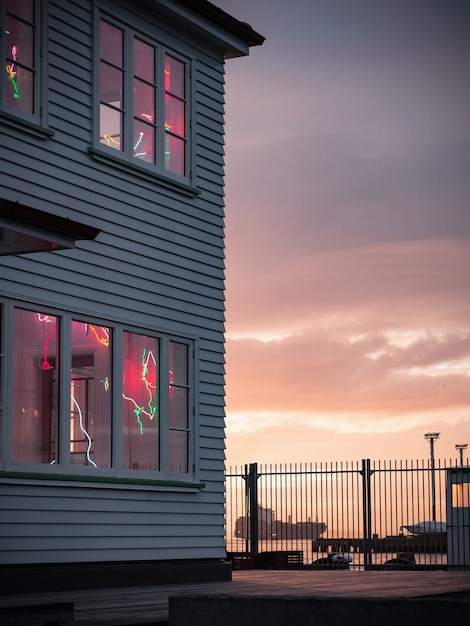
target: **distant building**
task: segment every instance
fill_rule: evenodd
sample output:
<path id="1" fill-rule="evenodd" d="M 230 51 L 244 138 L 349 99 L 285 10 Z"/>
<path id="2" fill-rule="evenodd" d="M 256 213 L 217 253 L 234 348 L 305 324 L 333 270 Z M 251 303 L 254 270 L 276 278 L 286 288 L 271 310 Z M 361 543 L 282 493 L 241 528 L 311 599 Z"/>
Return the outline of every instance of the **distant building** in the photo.
<path id="1" fill-rule="evenodd" d="M 226 58 L 247 55 L 250 47 L 264 42 L 259 34 L 205 0 L 22 0 L 1 2 L 3 72 L 0 96 L 0 296 L 1 318 L 0 375 L 0 569 L 3 593 L 83 586 L 221 579 L 231 576 L 225 557 L 224 526 L 224 182 L 224 65 Z"/>

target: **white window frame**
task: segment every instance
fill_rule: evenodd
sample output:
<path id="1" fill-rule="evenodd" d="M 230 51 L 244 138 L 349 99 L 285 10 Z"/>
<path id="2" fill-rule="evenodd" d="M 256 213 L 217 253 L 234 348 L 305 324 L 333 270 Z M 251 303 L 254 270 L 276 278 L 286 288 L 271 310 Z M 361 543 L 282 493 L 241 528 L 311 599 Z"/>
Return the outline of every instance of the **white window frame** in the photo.
<path id="1" fill-rule="evenodd" d="M 96 5 L 94 19 L 94 34 L 95 48 L 94 55 L 93 144 L 89 151 L 94 157 L 114 164 L 126 170 L 134 172 L 141 176 L 150 177 L 192 196 L 199 195 L 200 191 L 195 186 L 195 166 L 193 125 L 192 121 L 194 96 L 194 59 L 179 52 L 170 45 L 165 45 L 163 33 L 156 37 L 154 31 L 150 32 L 140 23 L 138 28 L 130 26 L 132 18 L 126 14 L 121 15 L 118 9 L 116 15 L 111 15 L 103 8 Z M 160 85 L 157 89 L 157 130 L 155 141 L 158 152 L 155 165 L 133 157 L 129 140 L 122 151 L 106 145 L 100 141 L 100 23 L 102 19 L 124 32 L 124 111 L 125 115 L 124 126 L 125 137 L 131 137 L 134 115 L 132 99 L 128 95 L 132 93 L 133 75 L 130 50 L 134 37 L 147 43 L 157 49 L 157 65 L 156 70 L 160 78 Z M 164 60 L 166 53 L 185 64 L 185 101 L 186 105 L 185 116 L 185 176 L 174 173 L 164 167 L 165 136 L 164 123 L 164 104 L 165 100 L 164 77 Z"/>
<path id="2" fill-rule="evenodd" d="M 32 475 L 56 479 L 60 477 L 76 480 L 84 479 L 99 482 L 123 484 L 127 483 L 167 486 L 199 487 L 198 480 L 196 376 L 197 360 L 197 339 L 182 337 L 147 329 L 112 323 L 87 316 L 49 309 L 44 306 L 6 300 L 0 301 L 0 477 L 15 474 Z M 159 378 L 160 390 L 169 389 L 169 342 L 183 343 L 188 346 L 188 414 L 189 430 L 187 472 L 171 473 L 169 469 L 169 440 L 170 432 L 168 395 L 161 392 L 160 403 L 160 471 L 123 469 L 122 398 L 122 341 L 124 332 L 154 337 L 160 341 L 160 367 Z M 60 331 L 59 344 L 59 446 L 58 463 L 21 463 L 12 461 L 13 367 L 14 358 L 13 333 L 13 320 L 15 308 L 52 315 L 58 319 Z M 109 328 L 112 334 L 111 429 L 111 466 L 106 468 L 71 464 L 70 448 L 70 399 L 71 321 L 86 322 Z"/>
<path id="3" fill-rule="evenodd" d="M 43 140 L 55 134 L 48 126 L 48 100 L 47 96 L 48 82 L 48 0 L 33 0 L 34 4 L 36 33 L 34 51 L 34 66 L 36 75 L 34 81 L 34 111 L 30 113 L 8 105 L 6 98 L 7 91 L 11 86 L 4 67 L 2 69 L 2 76 L 0 88 L 0 115 L 3 123 L 18 128 L 19 126 L 25 131 Z M 0 18 L 1 28 L 5 31 L 6 23 L 6 2 L 1 2 L 0 7 Z M 0 40 L 0 51 L 3 61 L 7 58 L 6 37 L 2 36 Z"/>

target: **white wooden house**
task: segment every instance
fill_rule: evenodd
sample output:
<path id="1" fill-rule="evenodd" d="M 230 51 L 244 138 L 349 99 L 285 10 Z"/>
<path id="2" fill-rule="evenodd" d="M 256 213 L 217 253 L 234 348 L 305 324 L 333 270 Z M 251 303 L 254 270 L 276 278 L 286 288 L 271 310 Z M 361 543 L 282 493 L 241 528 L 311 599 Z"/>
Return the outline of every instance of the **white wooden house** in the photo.
<path id="1" fill-rule="evenodd" d="M 205 0 L 1 0 L 1 44 L 4 68 L 0 85 L 0 299 L 1 321 L 0 370 L 0 571 L 2 592 L 198 580 L 230 578 L 224 543 L 224 66 L 227 59 L 248 54 L 250 46 L 262 44 L 263 36 Z"/>

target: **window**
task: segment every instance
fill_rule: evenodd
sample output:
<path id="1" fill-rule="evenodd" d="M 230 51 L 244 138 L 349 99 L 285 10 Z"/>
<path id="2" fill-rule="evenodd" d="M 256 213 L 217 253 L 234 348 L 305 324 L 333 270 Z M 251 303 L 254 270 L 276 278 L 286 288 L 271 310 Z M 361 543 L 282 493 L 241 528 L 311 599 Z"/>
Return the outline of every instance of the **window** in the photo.
<path id="1" fill-rule="evenodd" d="M 189 61 L 168 50 L 161 45 L 109 19 L 101 18 L 99 24 L 99 142 L 103 150 L 119 155 L 124 159 L 162 174 L 184 178 L 189 176 L 188 107 Z"/>
<path id="2" fill-rule="evenodd" d="M 187 472 L 189 433 L 188 394 L 189 390 L 188 381 L 188 345 L 175 342 L 170 342 L 169 389 L 169 417 L 170 439 L 169 451 L 170 457 L 170 466 L 174 472 Z"/>
<path id="3" fill-rule="evenodd" d="M 58 445 L 59 441 L 58 403 L 59 393 L 57 374 L 59 366 L 59 347 L 57 339 L 59 332 L 57 317 L 15 308 L 13 323 L 13 348 L 15 356 L 13 364 L 12 454 L 12 461 L 20 463 L 55 463 L 59 461 Z"/>
<path id="4" fill-rule="evenodd" d="M 124 467 L 128 469 L 148 469 L 154 471 L 160 471 L 159 429 L 160 413 L 158 376 L 160 356 L 159 340 L 148 336 L 125 332 L 124 334 L 122 394 L 123 422 L 122 426 L 124 451 L 123 462 Z"/>
<path id="5" fill-rule="evenodd" d="M 88 320 L 6 305 L 4 337 L 12 337 L 10 350 L 2 350 L 2 374 L 11 368 L 11 392 L 4 388 L 2 442 L 11 441 L 3 469 L 36 466 L 47 472 L 82 473 L 121 477 L 138 476 L 164 478 L 188 475 L 192 466 L 191 444 L 194 430 L 190 418 L 193 403 L 191 351 L 189 342 L 161 335 L 135 332 L 119 326 L 100 325 Z"/>
<path id="6" fill-rule="evenodd" d="M 5 114 L 20 118 L 24 121 L 36 124 L 44 123 L 44 117 L 45 113 L 42 100 L 42 86 L 45 79 L 41 66 L 41 37 L 45 37 L 41 24 L 41 7 L 45 5 L 38 0 L 5 0 L 1 5 L 2 33 L 6 34 L 2 39 L 2 53 L 5 70 L 2 74 L 1 97 L 1 110 Z"/>
<path id="7" fill-rule="evenodd" d="M 454 508 L 470 508 L 470 482 L 463 482 L 458 483 L 452 483 L 452 491 L 451 506 Z"/>

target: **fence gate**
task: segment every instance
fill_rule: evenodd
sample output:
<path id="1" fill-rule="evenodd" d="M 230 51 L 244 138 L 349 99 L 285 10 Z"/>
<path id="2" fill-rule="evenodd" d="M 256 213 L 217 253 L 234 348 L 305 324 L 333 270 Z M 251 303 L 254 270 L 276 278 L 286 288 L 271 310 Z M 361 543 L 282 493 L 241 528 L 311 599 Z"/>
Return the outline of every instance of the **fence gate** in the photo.
<path id="1" fill-rule="evenodd" d="M 360 462 L 276 465 L 263 466 L 253 463 L 226 473 L 227 505 L 227 551 L 235 567 L 339 569 L 446 569 L 448 561 L 448 541 L 446 491 L 453 470 L 462 473 L 462 466 L 438 460 L 431 465 L 428 461 L 371 462 L 368 458 Z M 451 559 L 458 569 L 470 569 L 470 556 L 463 550 L 453 551 Z M 459 545 L 470 546 L 469 526 L 460 528 L 464 522 L 457 521 Z"/>

